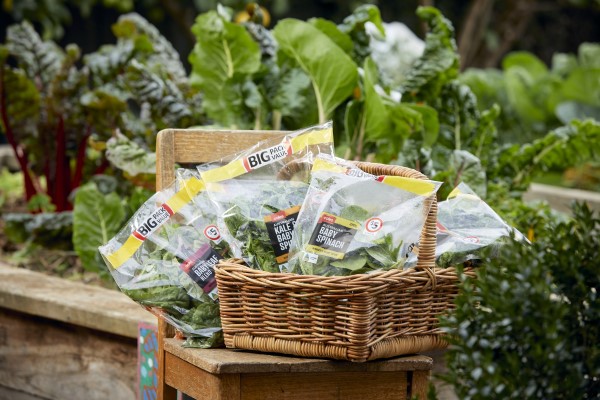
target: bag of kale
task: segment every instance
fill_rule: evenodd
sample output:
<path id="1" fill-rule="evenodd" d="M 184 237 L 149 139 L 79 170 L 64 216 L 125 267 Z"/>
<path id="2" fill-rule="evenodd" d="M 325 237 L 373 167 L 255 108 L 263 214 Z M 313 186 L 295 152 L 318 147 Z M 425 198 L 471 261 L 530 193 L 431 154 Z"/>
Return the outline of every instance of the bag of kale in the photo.
<path id="1" fill-rule="evenodd" d="M 225 238 L 229 242 L 236 257 L 242 258 L 250 267 L 271 272 L 287 271 L 287 261 L 289 245 L 296 218 L 308 188 L 308 175 L 314 159 L 319 155 L 333 155 L 333 135 L 331 122 L 290 133 L 284 136 L 263 141 L 248 149 L 229 158 L 230 162 L 223 166 L 213 163 L 197 167 L 207 187 L 207 191 L 218 212 L 219 226 Z"/>
<path id="2" fill-rule="evenodd" d="M 204 191 L 205 185 L 198 179 L 193 177 L 188 179 L 178 188 L 175 184 L 155 194 L 137 210 L 124 228 L 99 250 L 119 288 L 131 298 L 159 317 L 163 318 L 178 329 L 188 339 L 185 345 L 196 347 L 214 347 L 222 344 L 222 337 L 219 314 L 218 295 L 213 267 L 220 259 L 230 256 L 225 249 L 213 248 L 214 236 L 205 228 L 214 224 L 214 216 L 207 218 L 191 199 Z"/>
<path id="3" fill-rule="evenodd" d="M 493 252 L 501 245 L 505 239 L 512 235 L 519 240 L 527 240 L 519 231 L 511 227 L 484 201 L 474 193 L 468 185 L 460 183 L 449 195 L 446 200 L 438 203 L 438 215 L 436 239 L 436 264 L 441 267 L 447 267 L 467 262 L 471 265 L 477 265 L 482 250 L 487 249 Z"/>
<path id="4" fill-rule="evenodd" d="M 415 249 L 431 203 L 428 199 L 434 194 L 442 183 L 394 176 L 374 176 L 363 172 L 352 164 L 339 159 L 320 157 L 313 164 L 309 189 L 299 214 L 290 249 L 289 264 L 290 271 L 299 274 L 332 276 L 358 274 L 403 267 L 406 260 Z"/>
<path id="5" fill-rule="evenodd" d="M 207 187 L 211 197 L 218 211 L 220 224 L 224 226 L 223 233 L 226 239 L 232 243 L 232 248 L 239 252 L 239 256 L 251 267 L 270 272 L 276 272 L 287 271 L 288 252 L 292 234 L 299 211 L 309 186 L 300 181 L 253 180 L 233 179 L 214 184 L 208 183 Z"/>

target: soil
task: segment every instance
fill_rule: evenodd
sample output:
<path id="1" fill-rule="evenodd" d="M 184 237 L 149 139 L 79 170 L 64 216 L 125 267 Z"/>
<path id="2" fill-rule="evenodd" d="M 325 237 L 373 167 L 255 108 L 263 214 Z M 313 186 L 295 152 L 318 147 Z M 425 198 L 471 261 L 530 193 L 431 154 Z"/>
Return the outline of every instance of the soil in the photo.
<path id="1" fill-rule="evenodd" d="M 110 288 L 116 288 L 115 283 L 109 278 L 102 279 L 97 273 L 86 271 L 83 267 L 79 259 L 74 251 L 57 250 L 47 249 L 29 244 L 23 243 L 13 243 L 6 236 L 4 232 L 4 222 L 2 218 L 2 214 L 19 212 L 27 212 L 26 203 L 20 199 L 18 200 L 9 200 L 4 204 L 0 213 L 0 262 L 19 268 L 23 268 L 34 271 L 71 280 L 93 285 Z"/>

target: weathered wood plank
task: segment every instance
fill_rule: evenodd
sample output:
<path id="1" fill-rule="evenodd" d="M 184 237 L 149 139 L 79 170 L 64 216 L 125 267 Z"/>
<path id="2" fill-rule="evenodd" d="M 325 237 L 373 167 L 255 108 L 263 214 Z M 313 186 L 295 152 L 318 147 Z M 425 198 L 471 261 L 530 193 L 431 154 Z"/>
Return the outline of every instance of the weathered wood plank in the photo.
<path id="1" fill-rule="evenodd" d="M 0 385 L 46 399 L 133 400 L 136 396 L 137 368 L 137 344 L 136 340 L 47 319 L 0 308 Z"/>
<path id="2" fill-rule="evenodd" d="M 11 267 L 0 263 L 0 307 L 91 328 L 105 331 L 131 338 L 137 338 L 138 333 L 137 328 L 139 322 L 146 322 L 156 324 L 156 318 L 119 291 L 107 289 L 70 281 L 19 268 Z"/>

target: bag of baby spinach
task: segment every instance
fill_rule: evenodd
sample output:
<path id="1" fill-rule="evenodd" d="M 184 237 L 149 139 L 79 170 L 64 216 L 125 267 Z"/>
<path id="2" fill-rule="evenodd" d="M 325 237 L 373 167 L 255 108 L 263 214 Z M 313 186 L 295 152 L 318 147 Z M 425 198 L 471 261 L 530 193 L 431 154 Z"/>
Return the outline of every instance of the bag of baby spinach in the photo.
<path id="1" fill-rule="evenodd" d="M 402 267 L 419 239 L 430 205 L 428 199 L 434 194 L 442 183 L 431 181 L 392 176 L 375 176 L 365 173 L 350 163 L 337 159 L 319 157 L 313 164 L 309 189 L 299 214 L 290 249 L 289 266 L 291 272 L 302 274 L 331 276 L 357 274 Z"/>
<path id="2" fill-rule="evenodd" d="M 450 194 L 446 200 L 438 203 L 438 215 L 436 241 L 436 264 L 441 267 L 447 267 L 467 262 L 474 265 L 481 259 L 480 254 L 483 249 L 496 249 L 506 239 L 513 234 L 517 240 L 528 240 L 517 230 L 509 226 L 493 209 L 474 193 L 468 185 L 460 183 Z"/>
<path id="3" fill-rule="evenodd" d="M 215 224 L 214 215 L 205 216 L 204 211 L 191 200 L 206 188 L 198 178 L 192 177 L 178 185 L 173 185 L 155 194 L 138 209 L 124 228 L 113 238 L 99 249 L 112 275 L 120 289 L 135 301 L 159 317 L 163 318 L 178 329 L 188 338 L 186 345 L 197 347 L 213 347 L 222 343 L 217 289 L 214 268 L 219 259 L 230 256 L 227 247 L 216 243 L 214 234 L 209 227 Z"/>
<path id="4" fill-rule="evenodd" d="M 314 159 L 319 155 L 333 155 L 333 135 L 331 122 L 293 132 L 284 136 L 263 141 L 249 149 L 228 158 L 229 162 L 222 166 L 212 163 L 198 167 L 202 178 L 207 186 L 207 191 L 218 212 L 218 220 L 224 236 L 231 245 L 235 256 L 243 258 L 250 267 L 272 272 L 287 270 L 287 261 L 289 245 L 294 224 L 308 187 L 308 175 Z"/>

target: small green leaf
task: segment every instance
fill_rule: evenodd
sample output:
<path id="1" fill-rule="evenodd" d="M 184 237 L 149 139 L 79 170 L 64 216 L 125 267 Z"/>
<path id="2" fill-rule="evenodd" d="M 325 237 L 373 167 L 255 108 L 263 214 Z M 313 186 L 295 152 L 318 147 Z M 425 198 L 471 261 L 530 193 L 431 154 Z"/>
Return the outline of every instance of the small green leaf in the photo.
<path id="1" fill-rule="evenodd" d="M 352 271 L 355 271 L 363 268 L 367 261 L 367 257 L 363 255 L 359 255 L 349 256 L 347 255 L 344 259 L 332 262 L 329 264 L 337 268 L 340 268 Z"/>
<path id="2" fill-rule="evenodd" d="M 156 170 L 156 154 L 145 149 L 133 141 L 130 140 L 124 135 L 117 133 L 117 135 L 108 140 L 107 145 L 106 157 L 116 167 L 125 171 L 132 176 L 140 174 L 154 174 Z"/>
<path id="3" fill-rule="evenodd" d="M 114 192 L 107 195 L 102 194 L 95 185 L 90 183 L 83 186 L 78 189 L 75 196 L 75 204 L 73 214 L 73 242 L 75 250 L 80 258 L 84 267 L 91 271 L 102 271 L 105 267 L 98 250 L 99 246 L 107 243 L 118 231 L 121 227 L 125 213 L 120 197 Z"/>
<path id="4" fill-rule="evenodd" d="M 502 64 L 503 69 L 506 71 L 514 67 L 520 67 L 524 69 L 533 77 L 537 77 L 542 76 L 548 73 L 548 69 L 544 63 L 537 57 L 531 53 L 523 51 L 513 52 L 509 54 L 503 59 Z"/>
<path id="5" fill-rule="evenodd" d="M 351 55 L 353 48 L 353 42 L 351 38 L 348 34 L 342 32 L 334 22 L 321 18 L 311 18 L 308 22 L 324 33 L 336 44 L 342 49 L 349 55 Z"/>

